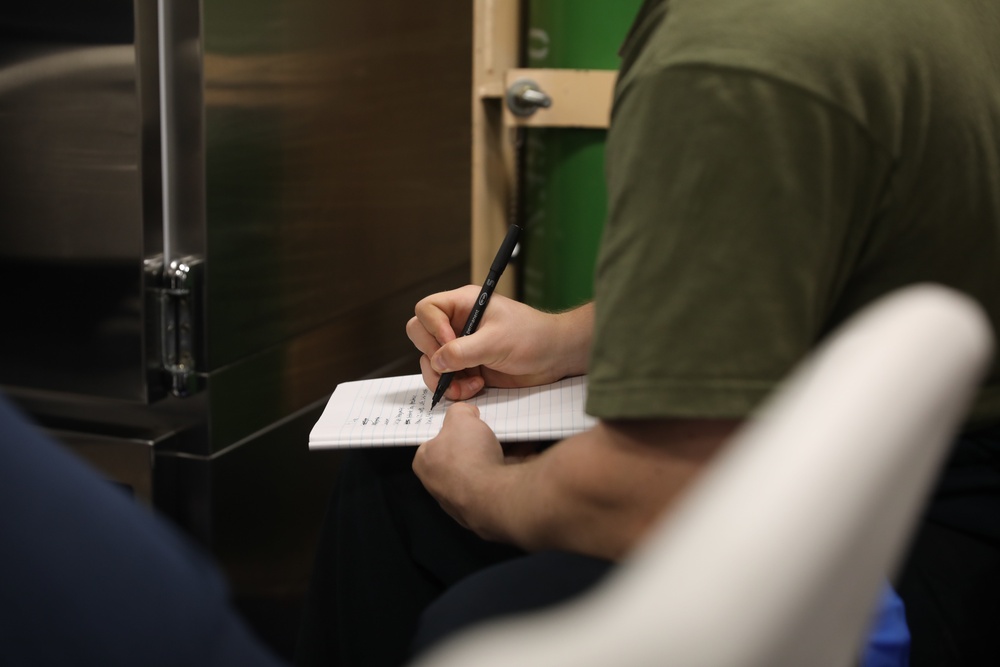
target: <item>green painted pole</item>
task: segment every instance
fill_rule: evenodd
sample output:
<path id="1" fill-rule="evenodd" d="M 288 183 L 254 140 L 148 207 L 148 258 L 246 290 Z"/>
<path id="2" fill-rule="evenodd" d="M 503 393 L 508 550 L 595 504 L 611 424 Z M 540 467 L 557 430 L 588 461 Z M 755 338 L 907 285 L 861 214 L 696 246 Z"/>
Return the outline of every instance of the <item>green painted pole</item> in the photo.
<path id="1" fill-rule="evenodd" d="M 563 310 L 592 299 L 594 265 L 607 207 L 603 173 L 605 130 L 567 128 L 533 128 L 525 132 L 523 149 L 524 169 L 523 184 L 525 233 L 522 241 L 521 276 L 522 300 L 535 307 L 552 311 Z M 577 69 L 618 69 L 618 52 L 642 0 L 528 0 L 527 67 L 536 68 Z"/>

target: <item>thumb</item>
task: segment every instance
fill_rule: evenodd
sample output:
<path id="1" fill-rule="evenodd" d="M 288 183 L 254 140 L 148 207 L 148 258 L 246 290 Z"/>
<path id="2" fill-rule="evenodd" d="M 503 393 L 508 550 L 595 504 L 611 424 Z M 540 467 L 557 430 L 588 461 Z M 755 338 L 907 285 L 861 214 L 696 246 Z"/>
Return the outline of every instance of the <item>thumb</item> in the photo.
<path id="1" fill-rule="evenodd" d="M 459 371 L 480 366 L 493 367 L 501 357 L 499 353 L 498 346 L 488 332 L 479 331 L 467 336 L 457 338 L 445 344 L 435 353 L 431 359 L 432 368 L 438 373 Z"/>

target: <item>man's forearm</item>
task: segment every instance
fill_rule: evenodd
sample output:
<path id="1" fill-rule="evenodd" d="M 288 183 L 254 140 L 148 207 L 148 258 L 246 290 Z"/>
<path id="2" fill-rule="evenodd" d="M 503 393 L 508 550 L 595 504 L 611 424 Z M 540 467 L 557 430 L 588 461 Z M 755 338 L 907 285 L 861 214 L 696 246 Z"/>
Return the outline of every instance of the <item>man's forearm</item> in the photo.
<path id="1" fill-rule="evenodd" d="M 559 376 L 563 377 L 583 374 L 587 372 L 594 325 L 594 303 L 587 303 L 572 310 L 557 314 L 552 338 L 553 348 L 550 353 L 555 358 Z"/>
<path id="2" fill-rule="evenodd" d="M 481 470 L 481 488 L 467 514 L 469 527 L 486 539 L 513 543 L 528 550 L 562 549 L 615 560 L 627 554 L 703 468 L 735 427 L 735 421 L 659 421 L 616 425 L 606 424 L 558 443 L 532 460 Z"/>

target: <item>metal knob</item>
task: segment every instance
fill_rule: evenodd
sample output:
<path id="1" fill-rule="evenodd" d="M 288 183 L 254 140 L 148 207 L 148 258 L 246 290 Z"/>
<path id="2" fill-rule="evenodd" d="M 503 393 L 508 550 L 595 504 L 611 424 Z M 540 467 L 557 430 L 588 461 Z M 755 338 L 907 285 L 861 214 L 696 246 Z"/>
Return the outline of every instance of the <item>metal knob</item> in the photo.
<path id="1" fill-rule="evenodd" d="M 508 90 L 506 97 L 508 107 L 513 114 L 523 117 L 531 116 L 540 108 L 549 108 L 552 104 L 552 98 L 541 90 L 533 80 L 521 79 L 514 82 Z"/>

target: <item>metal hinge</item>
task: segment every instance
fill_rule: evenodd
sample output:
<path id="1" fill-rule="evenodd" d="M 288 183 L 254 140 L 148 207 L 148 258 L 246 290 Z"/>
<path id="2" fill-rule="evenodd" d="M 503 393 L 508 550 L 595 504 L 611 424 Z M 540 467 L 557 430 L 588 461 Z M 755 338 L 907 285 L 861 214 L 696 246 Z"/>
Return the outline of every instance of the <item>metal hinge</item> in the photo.
<path id="1" fill-rule="evenodd" d="M 185 397 L 200 391 L 203 385 L 203 378 L 198 374 L 201 327 L 200 318 L 201 292 L 203 281 L 203 259 L 193 256 L 189 256 L 170 261 L 169 265 L 164 265 L 161 256 L 146 261 L 146 271 L 155 300 L 158 317 L 158 363 L 168 389 L 174 396 Z"/>

